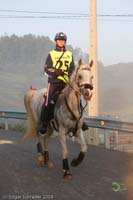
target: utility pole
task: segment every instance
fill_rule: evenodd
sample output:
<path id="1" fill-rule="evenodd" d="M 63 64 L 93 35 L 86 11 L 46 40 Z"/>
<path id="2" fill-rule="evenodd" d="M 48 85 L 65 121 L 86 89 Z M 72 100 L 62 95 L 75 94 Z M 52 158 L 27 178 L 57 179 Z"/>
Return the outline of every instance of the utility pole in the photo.
<path id="1" fill-rule="evenodd" d="M 89 104 L 89 115 L 94 116 L 98 116 L 98 75 L 97 54 L 97 15 L 96 4 L 96 0 L 90 0 L 90 43 L 89 56 L 89 60 L 93 60 L 94 65 L 93 65 L 92 69 L 93 77 L 93 83 L 94 87 L 93 94 L 92 98 Z"/>
<path id="2" fill-rule="evenodd" d="M 90 32 L 90 38 L 89 43 L 90 41 L 89 48 L 89 61 L 93 60 L 92 73 L 94 78 L 93 79 L 93 86 L 94 86 L 92 98 L 90 102 L 89 103 L 88 109 L 89 116 L 98 116 L 98 66 L 97 49 L 97 5 L 96 7 L 97 1 L 95 0 L 90 0 Z M 91 134 L 89 133 L 90 134 L 89 143 L 91 143 L 97 145 L 98 143 L 98 138 L 97 129 L 91 129 Z"/>

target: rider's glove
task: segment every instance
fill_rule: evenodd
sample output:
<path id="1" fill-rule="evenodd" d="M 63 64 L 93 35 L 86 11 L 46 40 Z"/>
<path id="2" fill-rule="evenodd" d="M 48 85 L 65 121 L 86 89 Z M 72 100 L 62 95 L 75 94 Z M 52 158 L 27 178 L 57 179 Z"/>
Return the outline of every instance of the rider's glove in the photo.
<path id="1" fill-rule="evenodd" d="M 59 76 L 63 76 L 64 74 L 64 72 L 62 70 L 54 68 L 55 67 L 51 67 L 47 68 L 44 68 L 46 73 L 51 77 L 56 78 Z"/>
<path id="2" fill-rule="evenodd" d="M 64 74 L 64 72 L 62 70 L 58 69 L 56 69 L 54 73 L 55 73 L 56 77 L 61 76 L 65 75 Z"/>

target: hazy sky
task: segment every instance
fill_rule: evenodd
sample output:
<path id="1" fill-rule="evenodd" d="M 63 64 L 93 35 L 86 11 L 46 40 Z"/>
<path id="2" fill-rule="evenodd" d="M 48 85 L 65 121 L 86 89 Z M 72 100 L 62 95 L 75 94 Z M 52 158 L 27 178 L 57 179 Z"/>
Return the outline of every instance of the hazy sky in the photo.
<path id="1" fill-rule="evenodd" d="M 80 47 L 83 51 L 88 52 L 89 40 L 89 20 L 72 20 L 40 18 L 38 19 L 34 18 L 30 19 L 10 18 L 0 18 L 0 35 L 4 35 L 6 33 L 9 35 L 14 34 L 19 35 L 30 34 L 28 33 L 39 35 L 49 36 L 53 40 L 55 33 L 60 31 L 64 31 L 68 36 L 68 44 L 70 44 L 74 47 Z M 126 18 L 102 18 L 98 17 L 98 58 L 106 65 L 121 62 L 133 62 L 133 16 Z M 11 10 L 32 11 L 72 13 L 82 13 L 84 14 L 89 13 L 89 0 L 55 0 L 21 0 L 23 1 L 15 0 L 0 0 L 0 10 Z M 129 14 L 133 15 L 133 0 L 97 0 L 97 14 Z M 0 16 L 5 15 L 21 15 L 44 16 L 49 14 L 37 14 L 33 13 L 29 14 L 23 13 L 14 13 L 4 12 L 0 11 Z"/>

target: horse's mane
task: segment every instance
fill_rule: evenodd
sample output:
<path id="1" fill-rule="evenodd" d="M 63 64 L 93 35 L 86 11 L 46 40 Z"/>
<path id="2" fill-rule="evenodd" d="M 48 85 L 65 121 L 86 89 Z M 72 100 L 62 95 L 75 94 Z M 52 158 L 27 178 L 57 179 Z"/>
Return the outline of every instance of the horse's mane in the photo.
<path id="1" fill-rule="evenodd" d="M 72 73 L 69 78 L 69 81 L 66 86 L 63 90 L 62 92 L 65 94 L 69 94 L 73 87 L 74 87 L 75 83 L 75 82 L 76 68 Z"/>

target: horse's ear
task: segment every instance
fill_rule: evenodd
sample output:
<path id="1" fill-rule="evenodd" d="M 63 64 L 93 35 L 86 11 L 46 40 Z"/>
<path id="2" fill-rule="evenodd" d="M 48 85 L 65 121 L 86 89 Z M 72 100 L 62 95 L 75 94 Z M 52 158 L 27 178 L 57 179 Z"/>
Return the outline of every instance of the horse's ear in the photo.
<path id="1" fill-rule="evenodd" d="M 82 64 L 82 59 L 80 58 L 78 62 L 78 66 L 79 68 Z"/>
<path id="2" fill-rule="evenodd" d="M 92 67 L 94 63 L 92 59 L 89 63 L 89 66 Z"/>

